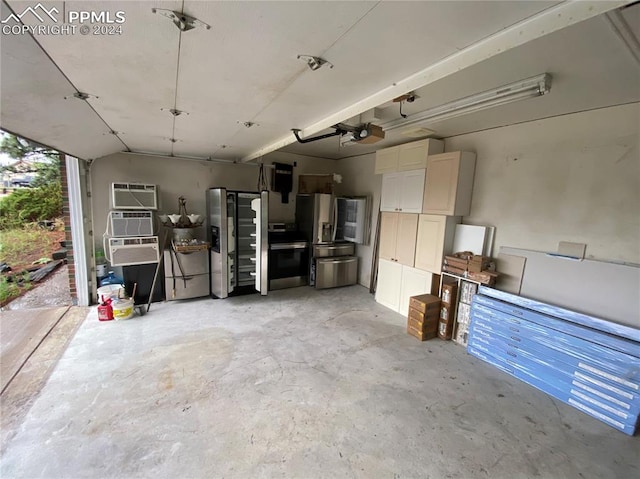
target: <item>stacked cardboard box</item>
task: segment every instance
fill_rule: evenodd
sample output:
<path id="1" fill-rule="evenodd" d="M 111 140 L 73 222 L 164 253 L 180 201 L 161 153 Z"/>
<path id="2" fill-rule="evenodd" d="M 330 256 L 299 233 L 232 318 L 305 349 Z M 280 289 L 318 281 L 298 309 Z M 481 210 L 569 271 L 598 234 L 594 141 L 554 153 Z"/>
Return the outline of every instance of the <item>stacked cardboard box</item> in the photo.
<path id="1" fill-rule="evenodd" d="M 491 258 L 481 255 L 473 255 L 469 260 L 467 268 L 467 271 L 480 273 L 482 271 L 489 269 L 491 261 Z"/>
<path id="2" fill-rule="evenodd" d="M 455 341 L 459 344 L 466 346 L 468 341 L 468 334 L 470 322 L 470 305 L 460 302 L 458 306 L 458 314 L 457 316 L 458 320 L 457 324 L 456 331 Z"/>
<path id="3" fill-rule="evenodd" d="M 460 252 L 452 255 L 446 255 L 443 262 L 443 271 L 462 276 L 464 276 L 468 269 L 469 260 L 473 257 L 473 253 L 469 252 Z"/>
<path id="4" fill-rule="evenodd" d="M 436 337 L 438 330 L 438 314 L 440 306 L 440 298 L 434 295 L 428 294 L 413 296 L 410 298 L 407 329 L 408 334 L 412 335 L 423 341 L 429 339 Z"/>
<path id="5" fill-rule="evenodd" d="M 462 281 L 460 287 L 460 296 L 457 311 L 455 336 L 454 341 L 466 347 L 468 340 L 468 334 L 471 317 L 470 312 L 470 307 L 473 296 L 477 293 L 478 285 L 468 281 Z"/>
<path id="6" fill-rule="evenodd" d="M 489 257 L 481 255 L 475 255 L 470 252 L 459 252 L 452 255 L 445 256 L 443 263 L 443 271 L 476 281 L 491 286 L 495 284 L 498 274 L 493 271 L 494 267 L 494 263 Z"/>
<path id="7" fill-rule="evenodd" d="M 476 293 L 477 295 L 478 285 L 467 281 L 463 281 L 461 285 L 460 301 L 467 304 L 471 304 L 472 298 Z"/>
<path id="8" fill-rule="evenodd" d="M 439 318 L 438 337 L 444 340 L 450 340 L 452 336 L 453 327 L 455 323 L 455 307 L 457 299 L 457 283 L 442 283 L 442 299 Z"/>
<path id="9" fill-rule="evenodd" d="M 474 272 L 468 271 L 466 277 L 479 283 L 490 286 L 494 286 L 498 277 L 498 273 L 489 271 Z"/>

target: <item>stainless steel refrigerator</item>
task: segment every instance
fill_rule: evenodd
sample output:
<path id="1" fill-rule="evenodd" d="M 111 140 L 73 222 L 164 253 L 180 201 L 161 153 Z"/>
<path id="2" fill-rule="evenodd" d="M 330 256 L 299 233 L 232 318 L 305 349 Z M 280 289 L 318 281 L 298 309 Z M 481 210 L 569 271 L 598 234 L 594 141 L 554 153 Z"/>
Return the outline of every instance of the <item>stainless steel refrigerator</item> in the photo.
<path id="1" fill-rule="evenodd" d="M 357 283 L 357 263 L 358 259 L 355 255 L 355 247 L 354 243 L 336 241 L 336 234 L 338 230 L 337 222 L 338 218 L 336 197 L 329 194 L 296 195 L 296 222 L 298 230 L 305 235 L 311 246 L 312 255 L 310 255 L 310 275 L 309 284 L 318 288 L 327 288 Z"/>
<path id="2" fill-rule="evenodd" d="M 268 288 L 268 192 L 246 192 L 226 190 L 225 188 L 209 188 L 206 194 L 208 240 L 210 244 L 210 292 L 213 297 L 225 298 L 232 294 L 244 293 L 259 291 L 261 295 L 266 295 Z"/>

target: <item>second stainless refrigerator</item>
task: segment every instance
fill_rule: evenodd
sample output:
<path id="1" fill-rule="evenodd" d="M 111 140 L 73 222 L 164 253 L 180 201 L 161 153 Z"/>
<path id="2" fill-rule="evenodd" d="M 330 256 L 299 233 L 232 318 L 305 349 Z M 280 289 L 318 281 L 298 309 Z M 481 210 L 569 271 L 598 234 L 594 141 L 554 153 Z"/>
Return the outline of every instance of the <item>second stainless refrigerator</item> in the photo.
<path id="1" fill-rule="evenodd" d="M 268 192 L 249 192 L 231 191 L 224 188 L 209 188 L 206 194 L 208 229 L 208 239 L 210 243 L 210 273 L 211 295 L 218 298 L 225 298 L 230 295 L 258 291 L 263 295 L 267 294 L 268 286 L 267 265 L 268 259 Z"/>
<path id="2" fill-rule="evenodd" d="M 355 284 L 357 280 L 357 267 L 358 259 L 355 255 L 355 246 L 352 242 L 336 241 L 337 225 L 338 216 L 337 212 L 338 206 L 334 196 L 329 194 L 298 194 L 296 198 L 296 223 L 299 230 L 305 237 L 312 247 L 312 254 L 310 258 L 309 277 L 309 284 L 319 289 Z"/>

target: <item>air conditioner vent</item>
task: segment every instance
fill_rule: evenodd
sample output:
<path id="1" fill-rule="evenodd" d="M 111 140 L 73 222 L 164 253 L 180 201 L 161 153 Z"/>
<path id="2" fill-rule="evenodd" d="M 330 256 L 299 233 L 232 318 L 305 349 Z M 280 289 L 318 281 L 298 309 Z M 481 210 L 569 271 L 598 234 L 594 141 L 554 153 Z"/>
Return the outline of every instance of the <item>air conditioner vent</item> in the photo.
<path id="1" fill-rule="evenodd" d="M 112 183 L 112 205 L 113 209 L 129 209 L 158 210 L 157 197 L 157 190 L 156 185 L 129 183 Z"/>

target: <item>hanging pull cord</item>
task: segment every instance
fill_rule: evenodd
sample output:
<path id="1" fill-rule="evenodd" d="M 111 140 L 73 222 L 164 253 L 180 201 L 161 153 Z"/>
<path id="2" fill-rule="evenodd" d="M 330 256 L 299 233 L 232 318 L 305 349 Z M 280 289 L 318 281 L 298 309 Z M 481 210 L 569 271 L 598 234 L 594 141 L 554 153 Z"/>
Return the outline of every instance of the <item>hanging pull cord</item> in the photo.
<path id="1" fill-rule="evenodd" d="M 257 187 L 258 191 L 261 191 L 268 190 L 268 185 L 264 169 L 264 162 L 263 164 L 261 160 L 259 167 L 259 171 Z"/>
<path id="2" fill-rule="evenodd" d="M 403 101 L 401 101 L 399 102 L 399 106 L 400 116 L 403 118 L 407 118 L 407 115 L 402 112 Z"/>

